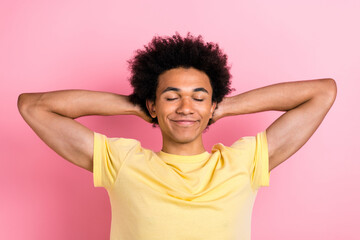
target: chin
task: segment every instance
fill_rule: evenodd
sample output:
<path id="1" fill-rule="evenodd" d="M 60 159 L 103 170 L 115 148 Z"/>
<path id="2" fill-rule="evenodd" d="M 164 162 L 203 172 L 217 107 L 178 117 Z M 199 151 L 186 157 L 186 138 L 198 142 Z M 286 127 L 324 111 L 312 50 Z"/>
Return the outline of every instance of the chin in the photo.
<path id="1" fill-rule="evenodd" d="M 180 137 L 173 139 L 178 143 L 183 144 L 187 144 L 195 141 L 195 138 L 191 137 L 183 138 L 178 138 Z"/>
<path id="2" fill-rule="evenodd" d="M 205 126 L 197 125 L 199 126 L 191 127 L 170 127 L 172 126 L 165 128 L 160 127 L 163 137 L 167 136 L 168 139 L 179 144 L 187 144 L 196 141 L 200 138 L 202 137 L 203 130 L 205 129 L 207 125 Z"/>

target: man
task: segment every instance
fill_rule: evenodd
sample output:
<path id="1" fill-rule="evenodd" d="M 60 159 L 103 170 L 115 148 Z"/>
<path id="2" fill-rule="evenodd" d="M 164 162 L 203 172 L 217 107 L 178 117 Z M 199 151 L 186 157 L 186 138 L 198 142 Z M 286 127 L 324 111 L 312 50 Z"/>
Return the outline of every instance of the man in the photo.
<path id="1" fill-rule="evenodd" d="M 70 90 L 39 93 L 25 93 L 20 95 L 18 101 L 19 110 L 24 119 L 42 140 L 62 157 L 80 167 L 93 172 L 95 186 L 106 188 L 109 193 L 112 209 L 111 239 L 168 239 L 214 239 L 218 240 L 249 239 L 252 208 L 259 186 L 268 186 L 270 171 L 290 157 L 308 140 L 318 127 L 331 107 L 336 97 L 336 85 L 334 79 L 324 79 L 280 83 L 253 90 L 231 97 L 225 97 L 231 90 L 229 69 L 226 56 L 216 44 L 203 42 L 201 36 L 195 38 L 189 34 L 184 39 L 177 34 L 166 38 L 155 37 L 144 50 L 138 50 L 134 58 L 129 62 L 132 70 L 131 83 L 135 91 L 129 96 L 111 93 L 80 90 Z M 110 138 L 92 131 L 74 120 L 80 116 L 93 115 L 120 115 L 133 114 L 160 127 L 163 142 L 161 152 L 156 152 L 143 148 L 138 140 L 121 138 Z M 260 112 L 270 110 L 286 111 L 264 131 L 252 137 L 242 137 L 230 146 L 215 144 L 210 154 L 204 149 L 201 133 L 211 124 L 227 116 Z"/>

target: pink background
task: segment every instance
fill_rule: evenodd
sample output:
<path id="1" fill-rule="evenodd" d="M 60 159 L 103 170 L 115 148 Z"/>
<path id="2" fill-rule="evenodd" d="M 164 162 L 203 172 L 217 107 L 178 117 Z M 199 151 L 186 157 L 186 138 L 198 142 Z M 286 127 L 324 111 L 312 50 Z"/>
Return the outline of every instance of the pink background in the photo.
<path id="1" fill-rule="evenodd" d="M 0 223 L 0 239 L 60 239 L 108 239 L 110 230 L 110 205 L 106 191 L 101 188 L 94 188 L 92 174 L 65 161 L 43 143 L 23 120 L 18 112 L 16 104 L 18 95 L 24 92 L 38 92 L 65 89 L 85 89 L 130 94 L 131 90 L 128 82 L 129 73 L 126 61 L 132 57 L 135 50 L 148 43 L 154 35 L 171 35 L 177 31 L 183 35 L 189 31 L 195 35 L 202 34 L 205 40 L 219 43 L 228 55 L 232 69 L 234 94 L 279 82 L 302 80 L 330 77 L 336 80 L 338 88 L 337 100 L 320 127 L 304 147 L 288 160 L 273 170 L 271 174 L 270 187 L 260 189 L 255 203 L 252 222 L 252 239 L 293 239 L 342 239 L 353 240 L 357 239 L 360 210 L 359 178 L 360 160 L 356 152 L 359 148 L 359 108 L 360 66 L 359 0 L 321 1 L 317 0 L 295 1 L 278 0 L 270 1 L 185 1 L 86 1 L 62 0 L 56 1 L 34 0 L 28 1 L 2 0 L 0 4 L 0 96 L 1 112 Z M 107 117 L 93 116 L 77 119 L 93 130 L 113 137 L 117 136 L 140 139 L 145 147 L 159 150 L 161 146 L 161 137 L 158 129 L 133 116 L 115 116 Z M 282 113 L 267 112 L 223 119 L 211 127 L 205 135 L 205 143 L 208 150 L 215 142 L 230 144 L 241 136 L 252 135 L 263 130 Z"/>

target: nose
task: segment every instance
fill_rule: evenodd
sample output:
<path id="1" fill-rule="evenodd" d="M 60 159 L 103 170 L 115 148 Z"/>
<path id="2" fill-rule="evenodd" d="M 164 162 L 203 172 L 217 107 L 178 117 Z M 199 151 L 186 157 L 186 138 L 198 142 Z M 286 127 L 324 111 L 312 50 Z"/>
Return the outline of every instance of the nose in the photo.
<path id="1" fill-rule="evenodd" d="M 176 112 L 179 114 L 188 115 L 188 114 L 192 114 L 194 112 L 193 107 L 191 100 L 187 98 L 183 98 L 183 100 L 182 98 Z"/>

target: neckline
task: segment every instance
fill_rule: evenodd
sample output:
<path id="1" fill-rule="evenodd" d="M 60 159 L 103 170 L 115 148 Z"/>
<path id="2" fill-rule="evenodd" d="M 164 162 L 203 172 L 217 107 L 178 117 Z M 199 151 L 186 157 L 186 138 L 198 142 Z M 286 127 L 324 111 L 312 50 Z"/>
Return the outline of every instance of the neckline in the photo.
<path id="1" fill-rule="evenodd" d="M 172 154 L 161 151 L 160 151 L 156 153 L 158 157 L 165 161 L 175 162 L 186 163 L 196 163 L 201 162 L 208 158 L 210 154 L 210 153 L 206 151 L 202 153 L 194 155 L 180 155 Z"/>

